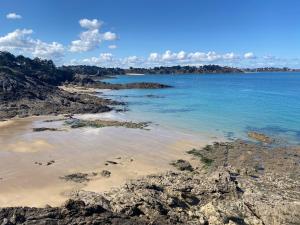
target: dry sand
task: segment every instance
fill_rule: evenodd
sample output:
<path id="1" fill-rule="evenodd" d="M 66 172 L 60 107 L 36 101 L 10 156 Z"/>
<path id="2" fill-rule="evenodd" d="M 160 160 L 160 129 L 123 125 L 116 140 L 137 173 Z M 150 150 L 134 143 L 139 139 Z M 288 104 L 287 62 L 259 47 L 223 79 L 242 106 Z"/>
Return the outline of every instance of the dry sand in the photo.
<path id="1" fill-rule="evenodd" d="M 33 127 L 62 127 L 62 121 L 48 123 L 42 122 L 47 119 L 53 119 L 53 117 L 34 117 L 22 119 L 16 119 L 0 123 L 0 207 L 13 206 L 44 206 L 48 204 L 54 206 L 61 205 L 68 197 L 68 193 L 81 189 L 99 192 L 103 192 L 123 184 L 130 179 L 171 169 L 170 161 L 181 158 L 188 160 L 189 156 L 184 152 L 194 147 L 198 148 L 214 140 L 207 137 L 163 129 L 153 124 L 150 130 L 133 129 L 109 127 L 103 128 L 91 128 L 67 129 L 60 131 L 32 132 Z M 88 173 L 90 181 L 85 183 L 68 182 L 59 178 L 65 175 L 79 172 Z M 111 176 L 106 178 L 99 175 L 103 169 L 111 172 Z M 106 161 L 113 161 L 118 164 L 107 164 Z M 56 161 L 50 165 L 46 164 L 52 160 Z M 92 173 L 98 173 L 94 177 Z"/>

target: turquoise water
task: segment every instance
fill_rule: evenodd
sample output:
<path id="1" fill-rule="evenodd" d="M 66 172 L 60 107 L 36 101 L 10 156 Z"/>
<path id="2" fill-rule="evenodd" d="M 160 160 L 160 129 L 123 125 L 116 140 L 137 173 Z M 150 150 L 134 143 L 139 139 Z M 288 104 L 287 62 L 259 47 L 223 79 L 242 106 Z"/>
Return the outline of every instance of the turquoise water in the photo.
<path id="1" fill-rule="evenodd" d="M 139 120 L 150 121 L 166 126 L 193 132 L 206 132 L 218 135 L 222 135 L 228 138 L 245 138 L 248 130 L 253 130 L 258 131 L 287 140 L 292 143 L 300 144 L 300 73 L 253 73 L 249 74 L 181 75 L 155 75 L 133 76 L 117 76 L 117 78 L 104 80 L 113 83 L 146 82 L 157 82 L 173 86 L 173 88 L 153 90 L 127 90 L 111 91 L 106 93 L 107 97 L 127 102 L 129 110 L 128 116 Z"/>

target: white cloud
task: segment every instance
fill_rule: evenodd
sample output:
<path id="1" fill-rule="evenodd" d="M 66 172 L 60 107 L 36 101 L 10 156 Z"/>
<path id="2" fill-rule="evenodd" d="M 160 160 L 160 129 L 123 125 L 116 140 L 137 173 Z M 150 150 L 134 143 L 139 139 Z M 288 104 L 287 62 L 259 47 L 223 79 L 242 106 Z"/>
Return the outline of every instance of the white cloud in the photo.
<path id="1" fill-rule="evenodd" d="M 195 62 L 198 61 L 203 61 L 207 58 L 207 54 L 202 52 L 196 52 L 192 53 L 189 53 L 188 56 L 190 60 Z"/>
<path id="2" fill-rule="evenodd" d="M 256 57 L 253 52 L 248 52 L 244 54 L 244 58 L 247 59 L 255 59 Z"/>
<path id="3" fill-rule="evenodd" d="M 205 55 L 207 56 L 206 61 L 211 62 L 217 61 L 218 60 L 222 58 L 222 56 L 213 51 L 211 52 L 209 52 Z"/>
<path id="4" fill-rule="evenodd" d="M 117 47 L 117 45 L 109 45 L 108 48 L 111 49 L 116 49 Z"/>
<path id="5" fill-rule="evenodd" d="M 6 15 L 6 18 L 9 19 L 22 19 L 22 16 L 17 14 L 13 12 L 14 13 L 10 13 Z"/>
<path id="6" fill-rule="evenodd" d="M 114 61 L 113 55 L 110 53 L 102 53 L 98 56 L 100 57 L 95 57 L 87 58 L 82 60 L 82 63 L 88 65 L 94 65 L 101 66 L 108 65 Z M 78 62 L 78 64 L 81 64 L 81 62 Z"/>
<path id="7" fill-rule="evenodd" d="M 116 34 L 109 31 L 104 33 L 100 33 L 100 29 L 103 22 L 96 19 L 90 20 L 86 19 L 82 19 L 78 22 L 82 28 L 87 29 L 87 30 L 80 33 L 79 38 L 78 40 L 71 41 L 71 45 L 69 49 L 70 52 L 84 52 L 89 51 L 95 49 L 100 45 L 102 41 L 112 41 L 117 39 L 117 35 Z"/>
<path id="8" fill-rule="evenodd" d="M 149 58 L 148 56 L 148 61 L 156 62 L 159 61 L 160 56 L 159 55 L 158 53 L 150 53 Z"/>
<path id="9" fill-rule="evenodd" d="M 202 52 L 193 52 L 187 53 L 184 51 L 177 52 L 173 52 L 169 50 L 167 50 L 167 51 L 161 54 L 157 53 L 151 53 L 147 59 L 151 62 L 155 62 L 163 64 L 178 63 L 178 64 L 185 63 L 191 63 L 210 62 L 214 62 L 220 60 L 227 60 L 236 58 L 237 56 L 232 53 L 227 53 L 224 55 L 218 54 L 215 52 L 211 51 L 206 53 Z"/>
<path id="10" fill-rule="evenodd" d="M 29 35 L 33 33 L 33 31 L 29 29 L 16 29 L 15 31 L 11 32 L 4 36 L 0 37 L 0 50 L 6 50 L 8 51 L 18 49 L 26 49 L 31 47 L 32 45 L 31 41 L 32 42 L 28 36 Z"/>
<path id="11" fill-rule="evenodd" d="M 161 54 L 154 52 L 149 54 L 149 56 L 145 59 L 141 57 L 136 56 L 132 56 L 121 58 L 115 58 L 112 54 L 107 53 L 103 53 L 98 57 L 94 57 L 83 60 L 84 63 L 90 65 L 107 66 L 128 67 L 132 66 L 139 67 L 166 66 L 179 65 L 198 65 L 216 63 L 230 63 L 234 60 L 240 59 L 239 56 L 231 52 L 224 54 L 219 54 L 213 51 L 207 52 L 208 53 L 200 52 L 192 52 L 188 53 L 184 51 L 174 52 L 168 50 Z M 106 57 L 106 54 L 109 54 L 108 57 Z"/>
<path id="12" fill-rule="evenodd" d="M 80 26 L 83 28 L 89 29 L 91 30 L 95 29 L 99 29 L 100 27 L 103 23 L 103 22 L 96 19 L 91 20 L 87 19 L 81 19 L 79 22 Z"/>
<path id="13" fill-rule="evenodd" d="M 15 52 L 19 54 L 27 54 L 32 56 L 37 57 L 48 59 L 52 59 L 55 61 L 59 61 L 63 57 L 64 53 L 64 49 L 63 45 L 56 42 L 48 43 L 42 41 L 38 39 L 34 39 L 30 36 L 34 31 L 30 29 L 16 29 L 16 30 L 5 35 L 0 37 L 0 51 L 10 51 Z"/>
<path id="14" fill-rule="evenodd" d="M 101 53 L 98 57 L 94 57 L 88 58 L 81 60 L 71 60 L 69 64 L 78 64 L 91 65 L 95 65 L 101 67 L 118 67 L 143 66 L 143 63 L 145 63 L 144 59 L 137 56 L 131 56 L 123 58 L 118 58 L 113 55 L 114 54 L 108 53 Z"/>
<path id="15" fill-rule="evenodd" d="M 103 35 L 103 40 L 109 41 L 113 41 L 117 39 L 117 35 L 115 33 L 109 32 L 105 32 Z"/>
<path id="16" fill-rule="evenodd" d="M 128 57 L 123 58 L 125 59 L 120 60 L 121 64 L 120 63 L 120 67 L 131 67 L 129 66 L 136 67 L 140 67 L 144 66 L 143 64 L 145 63 L 144 59 L 141 58 L 137 56 L 130 56 Z"/>
<path id="17" fill-rule="evenodd" d="M 144 67 L 167 66 L 181 65 L 184 66 L 188 65 L 193 66 L 198 66 L 210 64 L 217 64 L 223 66 L 228 66 L 245 68 L 250 67 L 257 67 L 274 66 L 281 67 L 286 66 L 299 67 L 300 63 L 300 59 L 285 59 L 274 57 L 264 57 L 259 57 L 255 56 L 255 60 L 249 60 L 243 57 L 245 55 L 239 56 L 238 54 L 231 52 L 223 54 L 220 54 L 213 51 L 205 52 L 187 52 L 183 51 L 175 52 L 168 50 L 162 53 L 153 52 L 149 54 L 147 58 L 136 56 L 130 56 L 122 58 L 115 57 L 112 53 L 102 53 L 97 57 L 93 57 L 82 60 L 74 60 L 69 63 L 72 64 L 77 64 L 94 65 L 102 67 L 119 67 L 123 68 L 134 67 Z"/>
<path id="18" fill-rule="evenodd" d="M 177 54 L 172 52 L 169 50 L 168 50 L 164 53 L 163 53 L 161 57 L 162 61 L 172 61 L 176 59 L 177 58 Z"/>
<path id="19" fill-rule="evenodd" d="M 100 44 L 102 40 L 101 39 L 100 34 L 98 29 L 93 29 L 95 30 L 89 30 L 81 33 L 79 37 L 81 39 L 73 41 L 72 42 L 70 47 L 70 51 L 73 52 L 85 52 L 94 49 Z"/>
<path id="20" fill-rule="evenodd" d="M 62 44 L 56 42 L 48 43 L 43 42 L 39 40 L 36 40 L 35 43 L 34 51 L 32 53 L 33 56 L 43 58 L 50 59 L 54 59 L 52 60 L 56 61 L 62 57 L 64 53 L 64 48 Z"/>
<path id="21" fill-rule="evenodd" d="M 231 53 L 227 53 L 223 55 L 223 59 L 228 60 L 233 60 L 241 58 L 240 57 L 234 53 L 232 51 Z"/>
<path id="22" fill-rule="evenodd" d="M 177 55 L 177 59 L 179 60 L 183 60 L 186 59 L 186 53 L 184 51 L 180 51 Z"/>
<path id="23" fill-rule="evenodd" d="M 101 53 L 99 59 L 103 61 L 112 61 L 113 57 L 114 56 L 110 53 Z"/>

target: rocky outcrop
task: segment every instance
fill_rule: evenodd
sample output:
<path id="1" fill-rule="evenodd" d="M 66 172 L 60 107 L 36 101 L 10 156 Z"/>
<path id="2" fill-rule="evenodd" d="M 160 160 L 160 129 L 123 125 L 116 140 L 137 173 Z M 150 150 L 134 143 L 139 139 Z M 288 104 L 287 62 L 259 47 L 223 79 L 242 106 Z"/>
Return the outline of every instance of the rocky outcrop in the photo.
<path id="1" fill-rule="evenodd" d="M 9 118 L 17 116 L 22 117 L 33 115 L 42 115 L 62 113 L 92 113 L 108 111 L 112 109 L 108 105 L 116 104 L 116 102 L 87 95 L 81 94 L 71 94 L 56 87 L 56 86 L 64 82 L 73 80 L 73 74 L 66 71 L 62 71 L 56 68 L 52 61 L 42 60 L 36 59 L 32 60 L 21 56 L 16 57 L 8 53 L 0 53 L 0 119 Z"/>
<path id="2" fill-rule="evenodd" d="M 129 182 L 122 187 L 103 194 L 81 191 L 73 193 L 70 200 L 63 206 L 59 208 L 47 208 L 43 209 L 31 208 L 7 208 L 0 210 L 0 221 L 7 224 L 121 224 L 145 224 L 200 224 L 219 225 L 223 224 L 240 225 L 284 225 L 291 224 L 295 225 L 300 223 L 300 191 L 299 148 L 272 148 L 239 141 L 231 143 L 216 143 L 199 150 L 194 149 L 195 159 L 198 164 L 192 171 L 188 170 L 152 175 Z M 209 166 L 196 155 L 197 150 L 203 156 L 214 160 Z M 262 169 L 257 168 L 255 158 L 260 158 L 266 161 Z M 275 157 L 279 163 L 274 165 Z M 280 162 L 284 168 L 280 168 Z"/>
<path id="3" fill-rule="evenodd" d="M 119 104 L 113 101 L 92 96 L 84 94 L 71 94 L 67 92 L 59 90 L 55 87 L 50 88 L 45 86 L 31 86 L 28 90 L 24 89 L 20 89 L 20 97 L 16 99 L 16 95 L 12 94 L 0 94 L 0 119 L 12 118 L 16 116 L 23 117 L 34 115 L 64 114 L 83 113 L 91 113 L 106 112 L 111 110 L 110 105 Z M 25 96 L 21 97 L 22 93 Z"/>
<path id="4" fill-rule="evenodd" d="M 153 83 L 114 84 L 94 81 L 89 74 L 85 75 L 77 75 L 73 70 L 69 70 L 65 68 L 56 68 L 52 61 L 36 59 L 30 59 L 23 56 L 15 56 L 6 52 L 0 52 L 0 119 L 4 119 L 11 118 L 16 116 L 23 117 L 34 115 L 63 114 L 76 113 L 92 113 L 105 112 L 111 110 L 111 105 L 122 104 L 115 101 L 80 93 L 70 93 L 58 88 L 59 85 L 68 84 L 84 87 L 90 87 L 108 89 L 143 88 L 164 88 L 169 86 Z"/>
<path id="5" fill-rule="evenodd" d="M 17 224 L 36 225 L 58 225 L 65 224 L 63 225 L 78 224 L 98 224 L 102 225 L 106 224 L 117 225 L 125 224 L 130 225 L 144 225 L 149 224 L 141 218 L 133 218 L 129 216 L 123 215 L 119 215 L 105 209 L 99 205 L 87 205 L 82 201 L 78 201 L 70 200 L 62 207 L 54 207 L 56 208 L 49 207 L 41 209 L 39 208 L 32 208 L 24 207 L 12 208 L 0 209 L 0 219 L 1 225 L 13 225 Z"/>
<path id="6" fill-rule="evenodd" d="M 91 127 L 95 128 L 112 127 L 122 127 L 138 129 L 144 129 L 150 124 L 146 122 L 138 122 L 140 123 L 122 121 L 108 120 L 83 120 L 75 118 L 70 118 L 66 120 L 64 124 L 68 126 L 70 126 L 70 128 L 74 128 Z"/>
<path id="7" fill-rule="evenodd" d="M 88 78 L 84 78 L 75 80 L 74 82 L 67 83 L 66 86 L 69 87 L 75 87 L 75 88 L 79 86 L 82 87 L 90 88 L 105 89 L 117 90 L 126 89 L 154 89 L 171 88 L 171 86 L 163 84 L 158 83 L 144 82 L 133 83 L 119 84 L 114 84 L 105 82 L 97 81 L 93 81 L 92 79 Z"/>
<path id="8" fill-rule="evenodd" d="M 181 171 L 193 171 L 193 168 L 189 162 L 185 160 L 180 159 L 175 161 L 174 161 L 169 164 L 173 165 L 176 168 Z"/>
<path id="9" fill-rule="evenodd" d="M 257 133 L 259 132 L 250 131 L 252 132 L 248 132 L 248 137 L 249 137 L 257 141 L 268 144 L 272 144 L 275 140 L 268 136 L 262 133 Z"/>

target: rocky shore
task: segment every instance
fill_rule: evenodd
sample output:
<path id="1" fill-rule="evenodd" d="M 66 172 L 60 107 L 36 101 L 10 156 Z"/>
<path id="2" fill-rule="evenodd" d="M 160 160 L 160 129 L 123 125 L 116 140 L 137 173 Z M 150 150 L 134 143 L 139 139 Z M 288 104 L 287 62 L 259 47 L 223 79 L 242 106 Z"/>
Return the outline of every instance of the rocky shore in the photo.
<path id="1" fill-rule="evenodd" d="M 201 149 L 190 149 L 185 153 L 190 159 L 178 159 L 169 163 L 175 168 L 168 172 L 149 176 L 128 182 L 123 186 L 105 193 L 98 193 L 79 190 L 71 193 L 70 198 L 62 207 L 56 207 L 47 206 L 44 208 L 16 207 L 0 209 L 0 225 L 35 224 L 158 224 L 191 224 L 214 225 L 226 224 L 251 225 L 269 225 L 300 224 L 300 148 L 288 146 L 284 147 L 273 145 L 274 140 L 260 133 L 251 132 L 247 135 L 258 142 L 236 141 L 209 145 Z M 111 84 L 96 80 L 85 74 L 77 74 L 72 70 L 57 68 L 51 61 L 36 59 L 32 60 L 21 56 L 16 57 L 8 53 L 0 53 L 0 120 L 11 118 L 16 116 L 23 117 L 34 115 L 87 113 L 94 113 L 110 111 L 113 106 L 121 103 L 80 92 L 68 92 L 58 87 L 63 85 L 69 88 L 106 89 L 151 88 L 169 88 L 167 85 L 151 83 Z M 148 123 L 140 123 L 98 120 L 91 121 L 85 120 L 80 120 L 69 117 L 65 125 L 72 128 L 87 127 L 97 128 L 115 126 L 143 129 L 147 128 Z M 81 183 L 90 181 L 88 173 L 73 173 L 59 178 L 63 180 Z M 34 132 L 50 131 L 57 132 L 57 128 L 45 127 L 37 127 Z M 110 179 L 111 171 L 102 169 L 101 176 Z M 52 160 L 45 164 L 50 165 L 56 162 Z M 117 163 L 113 161 L 106 161 L 112 164 Z M 43 165 L 39 161 L 34 164 Z"/>
<path id="2" fill-rule="evenodd" d="M 170 86 L 154 83 L 112 84 L 94 80 L 90 78 L 88 74 L 77 74 L 72 70 L 57 68 L 51 61 L 36 59 L 30 59 L 23 56 L 15 56 L 7 52 L 0 52 L 0 120 L 11 118 L 16 116 L 21 117 L 36 115 L 40 115 L 78 113 L 93 113 L 106 112 L 111 110 L 113 105 L 124 104 L 122 103 L 90 95 L 87 93 L 71 93 L 61 89 L 57 86 L 66 85 L 86 88 L 88 87 L 100 89 L 117 89 L 146 88 L 166 88 Z"/>
<path id="3" fill-rule="evenodd" d="M 148 176 L 138 180 L 134 180 L 121 187 L 102 194 L 91 192 L 81 191 L 75 192 L 70 196 L 71 200 L 67 201 L 63 207 L 30 208 L 26 207 L 6 208 L 0 210 L 0 220 L 3 224 L 216 224 L 237 224 L 262 225 L 273 224 L 279 225 L 300 223 L 300 170 L 299 166 L 300 154 L 300 147 L 274 147 L 237 140 L 229 143 L 217 143 L 209 145 L 202 149 L 195 149 L 187 153 L 191 157 L 190 162 L 185 163 L 179 159 L 181 166 L 179 170 L 174 166 L 174 170 L 166 173 Z"/>

